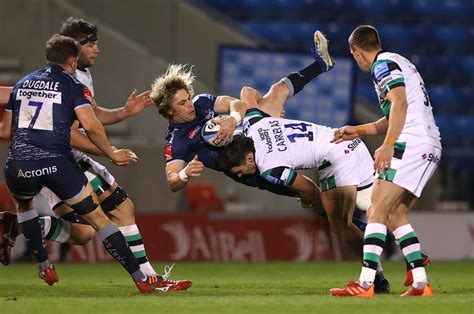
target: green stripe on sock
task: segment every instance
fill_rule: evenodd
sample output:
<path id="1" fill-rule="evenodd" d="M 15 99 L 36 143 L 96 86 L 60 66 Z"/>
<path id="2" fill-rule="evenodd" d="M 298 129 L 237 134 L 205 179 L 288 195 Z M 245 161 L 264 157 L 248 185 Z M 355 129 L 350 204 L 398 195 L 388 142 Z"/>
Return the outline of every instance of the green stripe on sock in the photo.
<path id="1" fill-rule="evenodd" d="M 377 238 L 385 242 L 386 240 L 386 234 L 378 233 L 372 233 L 367 235 L 366 234 L 365 239 L 370 238 Z"/>
<path id="2" fill-rule="evenodd" d="M 141 250 L 143 251 L 139 251 L 133 252 L 134 256 L 137 258 L 145 257 L 146 255 L 145 250 Z"/>
<path id="3" fill-rule="evenodd" d="M 413 252 L 407 255 L 406 258 L 408 262 L 412 262 L 416 260 L 422 260 L 423 258 L 420 251 L 415 251 L 417 252 Z"/>
<path id="4" fill-rule="evenodd" d="M 125 238 L 127 242 L 139 240 L 141 239 L 141 235 L 139 234 L 134 234 L 136 235 L 125 236 Z"/>
<path id="5" fill-rule="evenodd" d="M 415 232 L 413 231 L 411 232 L 407 234 L 406 234 L 399 239 L 398 240 L 399 244 L 400 243 L 407 239 L 412 238 L 416 238 L 417 236 Z"/>
<path id="6" fill-rule="evenodd" d="M 379 255 L 374 253 L 364 252 L 363 257 L 364 260 L 369 260 L 375 262 L 379 262 L 380 258 L 380 256 Z"/>
<path id="7" fill-rule="evenodd" d="M 49 240 L 55 241 L 57 239 L 61 232 L 62 231 L 63 223 L 61 219 L 57 219 L 57 224 L 53 234 L 50 238 Z"/>

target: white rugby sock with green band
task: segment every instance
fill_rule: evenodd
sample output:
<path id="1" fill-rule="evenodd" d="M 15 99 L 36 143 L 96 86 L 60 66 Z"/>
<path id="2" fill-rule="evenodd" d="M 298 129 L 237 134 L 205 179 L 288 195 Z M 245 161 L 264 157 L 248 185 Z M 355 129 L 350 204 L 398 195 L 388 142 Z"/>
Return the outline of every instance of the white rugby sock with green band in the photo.
<path id="1" fill-rule="evenodd" d="M 140 266 L 140 270 L 147 275 L 156 275 L 157 273 L 149 262 L 147 256 L 142 239 L 142 238 L 137 225 L 135 224 L 129 226 L 119 227 L 119 231 L 120 230 L 124 236 L 131 250 L 138 261 Z"/>

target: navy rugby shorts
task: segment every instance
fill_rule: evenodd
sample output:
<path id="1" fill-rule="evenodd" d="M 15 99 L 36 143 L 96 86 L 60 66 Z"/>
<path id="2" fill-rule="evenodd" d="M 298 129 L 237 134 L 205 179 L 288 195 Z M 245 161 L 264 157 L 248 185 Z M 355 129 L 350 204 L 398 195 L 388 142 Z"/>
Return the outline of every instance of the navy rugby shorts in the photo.
<path id="1" fill-rule="evenodd" d="M 9 189 L 18 200 L 29 200 L 39 193 L 42 187 L 45 186 L 51 190 L 62 200 L 67 200 L 73 198 L 79 194 L 88 181 L 83 172 L 71 156 L 58 157 L 40 160 L 7 160 L 4 170 L 6 182 Z"/>

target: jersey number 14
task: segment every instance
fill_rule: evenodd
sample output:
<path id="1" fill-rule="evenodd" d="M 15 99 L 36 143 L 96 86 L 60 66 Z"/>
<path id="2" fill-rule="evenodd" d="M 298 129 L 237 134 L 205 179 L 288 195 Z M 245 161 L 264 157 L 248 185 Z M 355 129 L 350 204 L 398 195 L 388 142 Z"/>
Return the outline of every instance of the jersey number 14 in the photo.
<path id="1" fill-rule="evenodd" d="M 311 125 L 303 122 L 302 123 L 298 123 L 284 124 L 284 127 L 299 131 L 301 132 L 299 133 L 292 133 L 288 135 L 287 136 L 291 143 L 295 142 L 297 138 L 307 138 L 309 142 L 314 140 L 314 135 L 312 131 L 308 130 L 308 126 L 312 126 Z"/>

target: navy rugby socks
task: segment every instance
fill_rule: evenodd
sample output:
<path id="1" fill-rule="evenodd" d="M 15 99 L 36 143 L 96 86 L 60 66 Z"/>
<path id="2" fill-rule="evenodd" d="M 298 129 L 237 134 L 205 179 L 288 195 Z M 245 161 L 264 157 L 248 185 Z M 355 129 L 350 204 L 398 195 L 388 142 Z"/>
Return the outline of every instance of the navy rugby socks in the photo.
<path id="1" fill-rule="evenodd" d="M 286 84 L 289 90 L 289 97 L 294 96 L 303 89 L 303 87 L 320 74 L 325 71 L 322 70 L 320 63 L 315 61 L 311 64 L 300 71 L 294 72 L 285 77 L 280 80 Z"/>
<path id="2" fill-rule="evenodd" d="M 118 261 L 129 273 L 133 278 L 139 280 L 143 280 L 147 278 L 140 270 L 139 264 L 137 260 L 128 246 L 125 238 L 116 225 L 110 223 L 105 227 L 97 231 L 101 237 L 103 241 L 104 246 L 108 253 Z"/>
<path id="3" fill-rule="evenodd" d="M 27 241 L 27 244 L 34 256 L 37 262 L 41 264 L 48 261 L 48 257 L 45 243 L 43 239 L 43 234 L 42 229 L 37 212 L 33 208 L 24 212 L 18 212 L 17 215 L 18 222 L 21 227 L 23 234 Z"/>

